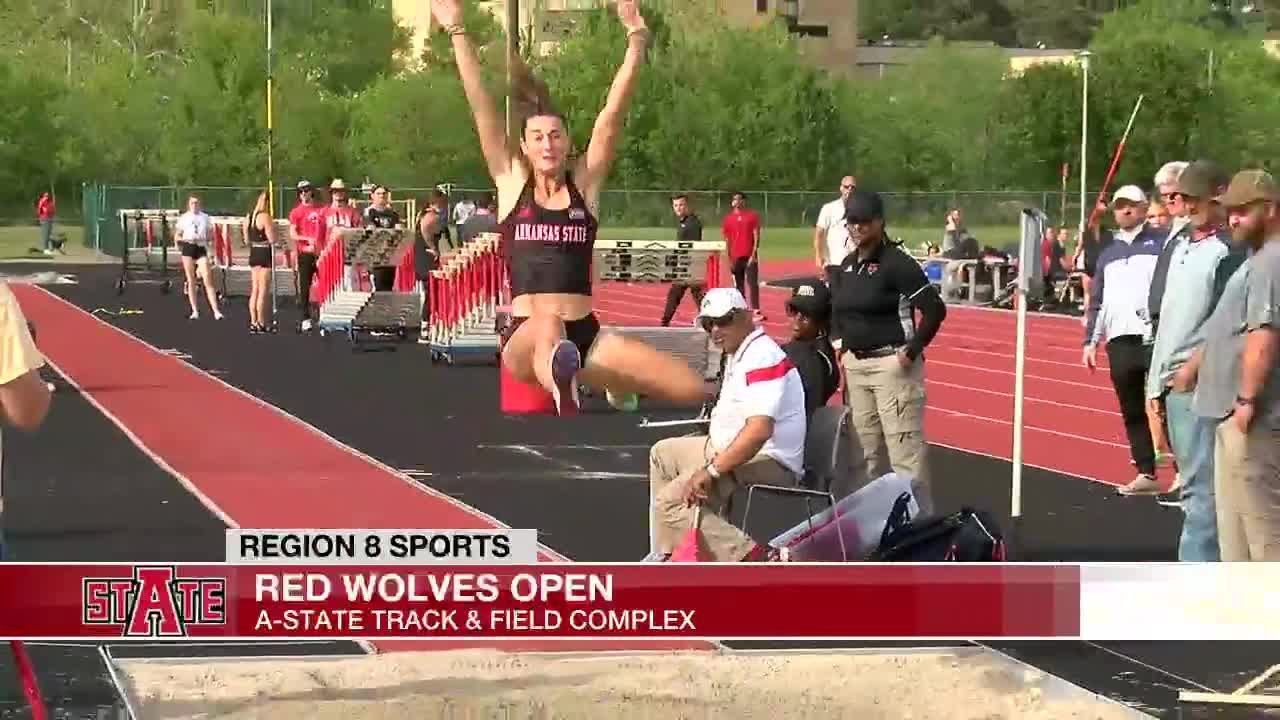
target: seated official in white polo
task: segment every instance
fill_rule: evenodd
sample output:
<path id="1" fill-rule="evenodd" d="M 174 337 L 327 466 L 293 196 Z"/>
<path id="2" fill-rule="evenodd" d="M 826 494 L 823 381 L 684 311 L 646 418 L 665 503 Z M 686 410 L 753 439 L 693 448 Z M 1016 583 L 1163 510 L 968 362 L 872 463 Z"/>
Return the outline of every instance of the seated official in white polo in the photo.
<path id="1" fill-rule="evenodd" d="M 690 529 L 697 505 L 702 508 L 700 528 L 709 560 L 723 562 L 770 560 L 770 552 L 730 523 L 726 516 L 728 502 L 736 488 L 759 484 L 794 486 L 802 474 L 806 427 L 805 394 L 799 374 L 780 346 L 753 322 L 751 310 L 742 294 L 734 288 L 710 289 L 701 302 L 698 320 L 727 358 L 718 398 L 711 412 L 708 436 L 667 438 L 655 444 L 650 453 L 651 510 L 651 560 L 666 560 Z"/>

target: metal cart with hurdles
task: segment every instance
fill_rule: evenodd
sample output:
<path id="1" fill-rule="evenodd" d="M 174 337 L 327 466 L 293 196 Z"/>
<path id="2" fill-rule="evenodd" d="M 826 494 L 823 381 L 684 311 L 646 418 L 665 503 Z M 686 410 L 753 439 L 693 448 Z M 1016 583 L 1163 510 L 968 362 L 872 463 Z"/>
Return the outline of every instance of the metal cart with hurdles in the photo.
<path id="1" fill-rule="evenodd" d="M 690 283 L 700 279 L 706 289 L 718 287 L 721 275 L 721 258 L 726 246 L 723 241 L 657 241 L 597 240 L 595 244 L 595 263 L 596 280 L 631 283 Z M 656 326 L 612 326 L 613 331 L 636 338 L 659 350 L 681 358 L 708 380 L 714 379 L 719 373 L 720 353 L 700 327 L 664 327 Z"/>
<path id="2" fill-rule="evenodd" d="M 174 209 L 121 209 L 117 212 L 123 244 L 121 251 L 121 271 L 116 283 L 117 294 L 122 295 L 131 283 L 158 284 L 162 294 L 170 294 L 173 283 L 169 275 L 172 268 L 180 265 L 179 253 L 173 248 L 173 233 L 181 211 Z"/>
<path id="3" fill-rule="evenodd" d="M 414 275 L 413 250 L 408 233 L 402 228 L 339 228 L 319 256 L 310 300 L 320 306 L 318 328 L 322 336 L 338 333 L 346 334 L 356 350 L 387 349 L 389 344 L 407 340 L 410 329 L 419 327 L 423 300 Z M 379 266 L 395 266 L 395 278 L 392 291 L 374 291 L 367 270 Z"/>
<path id="4" fill-rule="evenodd" d="M 213 277 L 222 298 L 248 297 L 251 286 L 251 269 L 248 264 L 249 247 L 244 236 L 245 216 L 211 216 Z M 275 219 L 276 241 L 273 247 L 270 286 L 272 290 L 272 316 L 274 325 L 279 298 L 296 298 L 298 293 L 296 271 L 290 260 L 291 228 L 287 219 Z"/>

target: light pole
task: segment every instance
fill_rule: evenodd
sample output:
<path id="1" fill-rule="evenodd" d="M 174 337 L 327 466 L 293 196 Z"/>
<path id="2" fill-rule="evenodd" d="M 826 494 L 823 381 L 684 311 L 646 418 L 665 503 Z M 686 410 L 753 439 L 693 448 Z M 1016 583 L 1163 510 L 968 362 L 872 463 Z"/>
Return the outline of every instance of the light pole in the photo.
<path id="1" fill-rule="evenodd" d="M 274 138 L 273 96 L 273 19 L 272 8 L 274 0 L 266 0 L 266 94 L 267 174 L 268 210 L 274 221 L 275 215 L 273 150 Z"/>
<path id="2" fill-rule="evenodd" d="M 1086 229 L 1087 180 L 1088 112 L 1090 65 L 1091 52 L 1085 50 L 1079 53 L 1083 79 L 1082 86 L 1082 117 L 1080 155 L 1080 193 L 1079 242 L 1083 243 Z"/>

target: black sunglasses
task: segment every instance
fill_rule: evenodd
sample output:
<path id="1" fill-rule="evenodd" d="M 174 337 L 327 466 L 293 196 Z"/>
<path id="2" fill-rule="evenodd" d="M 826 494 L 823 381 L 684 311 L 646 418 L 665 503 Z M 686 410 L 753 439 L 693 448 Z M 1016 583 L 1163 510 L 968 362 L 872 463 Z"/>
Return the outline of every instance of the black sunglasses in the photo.
<path id="1" fill-rule="evenodd" d="M 731 325 L 737 315 L 737 311 L 731 311 L 730 313 L 718 318 L 702 318 L 700 321 L 701 327 L 708 333 L 714 328 L 723 328 Z"/>

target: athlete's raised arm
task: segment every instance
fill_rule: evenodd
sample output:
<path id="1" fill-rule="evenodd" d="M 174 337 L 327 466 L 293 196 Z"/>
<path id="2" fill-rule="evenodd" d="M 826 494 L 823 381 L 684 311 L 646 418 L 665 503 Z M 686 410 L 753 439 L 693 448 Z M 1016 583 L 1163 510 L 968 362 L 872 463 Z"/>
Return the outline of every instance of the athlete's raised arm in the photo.
<path id="1" fill-rule="evenodd" d="M 491 176 L 495 181 L 507 175 L 511 168 L 511 154 L 507 149 L 503 119 L 499 116 L 492 98 L 485 87 L 480 64 L 473 46 L 463 26 L 463 14 L 460 0 L 430 0 L 431 11 L 435 19 L 450 36 L 460 79 L 472 111 L 482 151 Z"/>
<path id="2" fill-rule="evenodd" d="M 603 109 L 597 117 L 586 153 L 580 161 L 577 173 L 579 186 L 587 200 L 594 206 L 613 162 L 640 67 L 644 59 L 650 33 L 639 11 L 637 0 L 617 0 L 617 13 L 627 33 L 627 45 L 626 54 L 611 86 Z"/>

